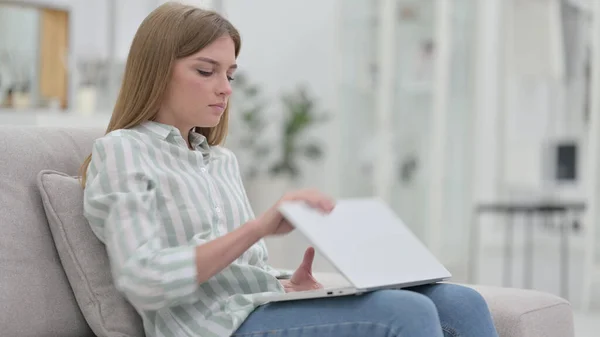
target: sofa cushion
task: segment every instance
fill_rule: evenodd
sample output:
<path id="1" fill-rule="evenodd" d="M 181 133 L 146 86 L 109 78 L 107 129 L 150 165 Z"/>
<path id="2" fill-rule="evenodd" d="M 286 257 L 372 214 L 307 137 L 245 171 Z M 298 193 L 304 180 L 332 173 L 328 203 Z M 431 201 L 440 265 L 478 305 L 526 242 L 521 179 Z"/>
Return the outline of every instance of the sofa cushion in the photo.
<path id="1" fill-rule="evenodd" d="M 33 337 L 38 336 L 84 337 L 93 335 L 78 306 L 57 254 L 48 225 L 36 182 L 37 174 L 44 169 L 53 169 L 75 175 L 84 158 L 91 150 L 93 140 L 102 135 L 102 130 L 56 128 L 0 126 L 0 236 L 0 325 L 3 336 Z"/>
<path id="2" fill-rule="evenodd" d="M 74 291 L 75 297 L 89 325 L 98 337 L 137 336 L 144 336 L 142 323 L 140 317 L 135 310 L 118 291 L 115 287 L 111 275 L 108 257 L 103 243 L 95 236 L 83 214 L 83 190 L 76 178 L 51 170 L 41 171 L 38 177 L 38 183 L 47 217 L 57 250 L 69 281 Z"/>

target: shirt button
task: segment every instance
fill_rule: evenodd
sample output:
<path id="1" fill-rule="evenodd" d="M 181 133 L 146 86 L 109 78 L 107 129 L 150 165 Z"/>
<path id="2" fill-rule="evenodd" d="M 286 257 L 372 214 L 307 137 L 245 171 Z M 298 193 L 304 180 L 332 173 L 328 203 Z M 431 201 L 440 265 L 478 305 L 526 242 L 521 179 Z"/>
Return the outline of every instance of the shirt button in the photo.
<path id="1" fill-rule="evenodd" d="M 217 206 L 216 208 L 215 206 L 215 210 L 218 214 L 219 212 L 220 214 L 221 208 Z"/>
<path id="2" fill-rule="evenodd" d="M 201 170 L 201 172 L 206 173 L 207 171 L 207 169 L 203 167 L 199 170 Z"/>

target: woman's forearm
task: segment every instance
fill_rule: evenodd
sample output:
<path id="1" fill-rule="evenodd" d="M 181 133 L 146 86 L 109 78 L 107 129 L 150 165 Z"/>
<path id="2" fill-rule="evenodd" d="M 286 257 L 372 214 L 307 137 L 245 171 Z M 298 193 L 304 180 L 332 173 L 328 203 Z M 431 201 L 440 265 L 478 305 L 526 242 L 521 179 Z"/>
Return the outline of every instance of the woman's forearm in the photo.
<path id="1" fill-rule="evenodd" d="M 196 247 L 196 255 L 197 277 L 199 283 L 203 283 L 224 269 L 233 262 L 263 237 L 261 229 L 257 222 L 254 220 L 248 222 L 229 233 L 223 236 Z"/>

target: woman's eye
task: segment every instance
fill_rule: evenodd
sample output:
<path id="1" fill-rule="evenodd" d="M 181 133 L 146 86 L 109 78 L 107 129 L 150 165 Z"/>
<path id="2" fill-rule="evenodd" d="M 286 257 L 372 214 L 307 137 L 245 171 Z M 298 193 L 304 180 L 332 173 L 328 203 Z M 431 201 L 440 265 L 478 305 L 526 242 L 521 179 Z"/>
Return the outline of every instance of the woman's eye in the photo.
<path id="1" fill-rule="evenodd" d="M 203 76 L 208 77 L 212 75 L 212 72 L 203 71 L 201 70 L 197 70 L 198 73 Z"/>
<path id="2" fill-rule="evenodd" d="M 204 71 L 197 69 L 197 71 L 201 76 L 208 77 L 212 76 L 214 73 L 211 71 Z M 227 75 L 227 78 L 230 82 L 234 80 L 233 76 Z"/>

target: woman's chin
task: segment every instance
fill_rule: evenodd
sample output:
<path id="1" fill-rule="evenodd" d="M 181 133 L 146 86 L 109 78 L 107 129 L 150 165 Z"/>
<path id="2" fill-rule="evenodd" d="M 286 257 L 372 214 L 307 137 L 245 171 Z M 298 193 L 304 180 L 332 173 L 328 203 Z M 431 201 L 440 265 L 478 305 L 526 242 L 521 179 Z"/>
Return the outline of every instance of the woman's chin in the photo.
<path id="1" fill-rule="evenodd" d="M 197 124 L 199 127 L 208 128 L 216 127 L 219 123 L 221 119 L 221 116 L 210 116 L 210 118 L 206 118 L 201 121 Z"/>

